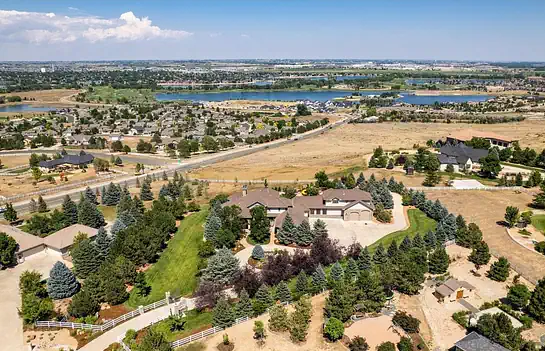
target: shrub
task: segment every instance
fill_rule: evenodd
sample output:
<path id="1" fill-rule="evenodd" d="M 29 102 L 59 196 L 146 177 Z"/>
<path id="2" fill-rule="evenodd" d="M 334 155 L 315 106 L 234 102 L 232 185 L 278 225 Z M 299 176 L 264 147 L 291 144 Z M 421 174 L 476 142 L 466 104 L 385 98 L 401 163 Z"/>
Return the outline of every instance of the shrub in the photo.
<path id="1" fill-rule="evenodd" d="M 468 320 L 469 311 L 457 311 L 459 312 L 455 312 L 452 316 L 453 320 L 455 321 L 461 326 L 465 328 L 468 328 L 469 325 Z"/>
<path id="2" fill-rule="evenodd" d="M 406 337 L 402 337 L 398 343 L 397 344 L 397 349 L 400 351 L 412 351 L 413 349 L 412 343 L 410 339 Z"/>
<path id="3" fill-rule="evenodd" d="M 350 351 L 367 351 L 369 350 L 369 346 L 365 338 L 358 336 L 357 336 L 350 342 L 349 347 Z"/>
<path id="4" fill-rule="evenodd" d="M 391 342 L 384 342 L 377 347 L 377 351 L 396 351 L 396 349 L 395 345 Z"/>
<path id="5" fill-rule="evenodd" d="M 534 248 L 536 251 L 545 255 L 545 241 L 538 242 L 540 243 L 535 244 Z"/>
<path id="6" fill-rule="evenodd" d="M 253 248 L 252 252 L 251 257 L 255 259 L 256 260 L 262 260 L 264 257 L 264 252 L 263 248 L 259 245 L 257 245 Z"/>
<path id="7" fill-rule="evenodd" d="M 331 341 L 335 341 L 339 340 L 343 337 L 344 333 L 344 324 L 338 319 L 333 317 L 328 319 L 328 321 L 324 329 L 324 336 Z"/>
<path id="8" fill-rule="evenodd" d="M 394 324 L 400 327 L 408 333 L 419 333 L 419 327 L 420 321 L 416 318 L 409 314 L 403 311 L 399 311 L 395 313 L 392 321 Z"/>

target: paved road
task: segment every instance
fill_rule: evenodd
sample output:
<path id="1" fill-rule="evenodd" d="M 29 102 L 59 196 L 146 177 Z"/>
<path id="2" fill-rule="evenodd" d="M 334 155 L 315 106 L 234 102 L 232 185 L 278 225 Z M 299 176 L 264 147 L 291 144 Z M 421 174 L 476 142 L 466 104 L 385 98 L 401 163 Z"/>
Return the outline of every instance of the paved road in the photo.
<path id="1" fill-rule="evenodd" d="M 186 172 L 190 170 L 207 166 L 215 163 L 229 160 L 241 157 L 267 149 L 279 147 L 291 143 L 317 136 L 347 123 L 351 117 L 346 115 L 345 118 L 323 127 L 292 137 L 290 140 L 284 139 L 250 147 L 237 148 L 227 151 L 215 154 L 207 154 L 181 161 L 174 165 L 175 160 L 156 158 L 158 157 L 139 155 L 119 155 L 129 161 L 143 163 L 158 162 L 162 165 L 171 165 L 166 172 L 170 176 L 176 171 Z M 73 189 L 60 193 L 44 196 L 42 196 L 51 209 L 61 204 L 65 195 L 69 195 L 74 200 L 79 200 L 79 195 L 86 187 Z M 14 203 L 14 207 L 20 215 L 29 212 L 29 199 L 20 202 Z M 115 179 L 111 181 L 115 183 L 126 183 L 130 187 L 136 184 L 136 176 Z M 57 152 L 57 150 L 38 150 L 28 150 L 8 151 L 0 153 L 11 154 L 21 153 L 26 154 L 34 152 L 40 153 L 45 152 Z M 98 183 L 88 186 L 94 190 L 110 183 L 110 179 L 102 183 Z M 96 156 L 110 158 L 109 154 L 89 150 L 90 153 Z M 155 173 L 159 175 L 163 173 L 163 169 L 159 171 L 148 173 L 149 174 Z"/>

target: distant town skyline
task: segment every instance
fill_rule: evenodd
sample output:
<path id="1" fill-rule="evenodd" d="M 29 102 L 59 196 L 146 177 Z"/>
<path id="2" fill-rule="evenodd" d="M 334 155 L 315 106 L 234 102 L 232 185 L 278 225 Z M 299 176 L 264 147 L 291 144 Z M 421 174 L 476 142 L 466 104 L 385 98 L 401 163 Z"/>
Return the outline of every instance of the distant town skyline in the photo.
<path id="1" fill-rule="evenodd" d="M 124 0 L 86 2 L 62 0 L 51 2 L 20 0 L 0 5 L 0 61 L 154 60 L 221 59 L 358 59 L 458 60 L 463 61 L 545 61 L 545 22 L 543 18 L 545 2 L 537 0 L 434 1 L 428 0 L 400 1 L 387 0 L 378 2 L 338 0 L 334 2 L 301 0 L 297 1 L 222 1 L 218 0 L 133 2 Z"/>

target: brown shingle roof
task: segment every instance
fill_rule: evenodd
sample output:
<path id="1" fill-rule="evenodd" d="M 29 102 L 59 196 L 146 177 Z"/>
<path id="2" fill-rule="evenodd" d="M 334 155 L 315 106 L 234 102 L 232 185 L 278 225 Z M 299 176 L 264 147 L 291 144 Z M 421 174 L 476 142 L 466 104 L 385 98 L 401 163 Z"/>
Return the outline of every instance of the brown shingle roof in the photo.
<path id="1" fill-rule="evenodd" d="M 344 201 L 371 201 L 372 199 L 370 193 L 357 189 L 328 189 L 324 191 L 322 196 L 324 200 L 341 199 Z"/>
<path id="2" fill-rule="evenodd" d="M 23 252 L 30 249 L 43 245 L 43 239 L 41 238 L 25 232 L 17 228 L 8 225 L 4 225 L 0 224 L 0 232 L 3 232 L 12 237 L 19 245 L 18 252 Z"/>
<path id="3" fill-rule="evenodd" d="M 97 229 L 80 224 L 75 224 L 60 230 L 44 238 L 44 243 L 49 247 L 59 250 L 61 250 L 71 246 L 74 242 L 74 238 L 81 232 L 87 234 L 88 238 L 92 238 L 98 233 Z"/>

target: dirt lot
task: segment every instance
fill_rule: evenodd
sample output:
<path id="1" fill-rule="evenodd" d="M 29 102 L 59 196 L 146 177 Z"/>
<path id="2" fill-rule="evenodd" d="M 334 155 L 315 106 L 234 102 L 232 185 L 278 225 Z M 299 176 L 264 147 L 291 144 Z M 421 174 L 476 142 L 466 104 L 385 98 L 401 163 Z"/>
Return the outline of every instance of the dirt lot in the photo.
<path id="1" fill-rule="evenodd" d="M 26 156 L 19 156 L 1 155 L 0 159 L 3 165 L 3 170 L 14 167 L 22 165 L 28 165 L 30 155 Z"/>
<path id="2" fill-rule="evenodd" d="M 517 206 L 522 212 L 531 201 L 532 197 L 529 193 L 482 191 L 475 191 L 427 191 L 427 197 L 433 200 L 438 199 L 453 213 L 462 214 L 468 222 L 475 222 L 481 228 L 485 240 L 488 244 L 492 253 L 496 256 L 505 256 L 517 271 L 530 281 L 535 282 L 545 276 L 545 256 L 529 251 L 513 241 L 506 232 L 504 227 L 495 222 L 503 220 L 506 206 Z"/>
<path id="3" fill-rule="evenodd" d="M 232 160 L 218 163 L 210 167 L 195 171 L 194 176 L 203 178 L 232 179 L 306 179 L 312 178 L 316 171 L 323 169 L 331 173 L 354 166 L 361 166 L 365 157 L 381 144 L 385 150 L 410 149 L 415 144 L 424 145 L 427 140 L 444 138 L 453 131 L 471 128 L 482 131 L 490 131 L 520 140 L 523 147 L 527 146 L 542 150 L 545 146 L 545 131 L 545 121 L 536 121 L 516 123 L 485 125 L 473 125 L 462 123 L 457 124 L 435 123 L 398 123 L 356 124 L 346 125 L 316 137 Z"/>
<path id="4" fill-rule="evenodd" d="M 215 335 L 205 340 L 206 350 L 211 351 L 217 351 L 216 346 L 222 342 L 224 333 L 228 334 L 229 338 L 235 345 L 234 350 L 245 351 L 283 351 L 287 350 L 300 351 L 312 351 L 319 350 L 336 351 L 347 350 L 339 342 L 335 343 L 327 343 L 323 337 L 321 331 L 323 320 L 323 309 L 325 305 L 325 295 L 320 295 L 312 298 L 313 315 L 312 316 L 308 335 L 306 341 L 300 344 L 295 344 L 290 340 L 288 332 L 282 333 L 273 332 L 268 329 L 268 313 L 258 318 L 227 329 L 226 331 Z M 264 322 L 266 330 L 267 336 L 264 346 L 258 346 L 253 339 L 253 320 L 260 320 Z"/>
<path id="5" fill-rule="evenodd" d="M 122 143 L 127 145 L 131 148 L 132 152 L 137 152 L 136 147 L 140 139 L 145 140 L 143 141 L 149 142 L 151 139 L 151 137 L 141 136 L 125 136 L 123 139 Z"/>
<path id="6" fill-rule="evenodd" d="M 397 334 L 392 327 L 392 317 L 382 315 L 381 317 L 364 319 L 356 322 L 345 330 L 345 335 L 349 336 L 352 339 L 357 336 L 364 337 L 369 345 L 369 350 L 373 350 L 383 342 L 389 341 L 395 344 L 400 341 L 401 336 Z"/>

